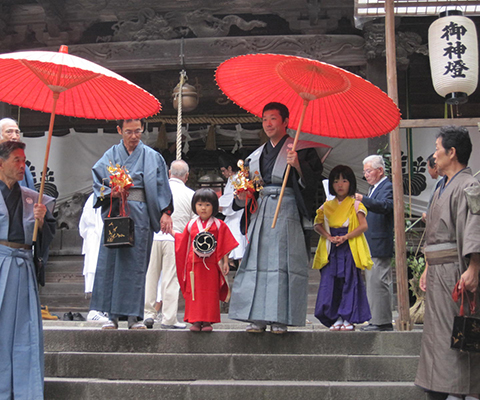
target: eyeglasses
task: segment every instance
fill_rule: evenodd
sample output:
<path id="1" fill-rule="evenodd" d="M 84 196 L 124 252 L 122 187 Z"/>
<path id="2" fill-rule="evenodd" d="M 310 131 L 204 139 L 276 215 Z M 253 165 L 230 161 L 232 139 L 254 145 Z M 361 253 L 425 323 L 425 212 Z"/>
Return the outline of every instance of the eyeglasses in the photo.
<path id="1" fill-rule="evenodd" d="M 371 170 L 373 169 L 367 169 L 369 170 L 364 170 L 363 173 L 364 176 L 372 174 L 375 170 L 376 169 Z"/>
<path id="2" fill-rule="evenodd" d="M 133 134 L 137 136 L 140 136 L 143 132 L 143 130 L 142 129 L 138 129 L 134 131 L 130 130 L 125 130 L 124 133 L 128 135 L 133 135 Z"/>
<path id="3" fill-rule="evenodd" d="M 22 132 L 18 129 L 7 129 L 6 128 L 5 133 L 9 134 L 13 134 L 20 135 L 21 133 Z"/>

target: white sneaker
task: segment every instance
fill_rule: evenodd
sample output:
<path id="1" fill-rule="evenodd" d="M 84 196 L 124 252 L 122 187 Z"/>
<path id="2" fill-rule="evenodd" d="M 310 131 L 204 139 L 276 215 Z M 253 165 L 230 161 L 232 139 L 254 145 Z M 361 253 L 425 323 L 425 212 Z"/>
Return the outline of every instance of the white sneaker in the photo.
<path id="1" fill-rule="evenodd" d="M 186 324 L 178 322 L 172 325 L 162 324 L 161 323 L 161 328 L 164 329 L 184 329 L 186 328 Z"/>
<path id="2" fill-rule="evenodd" d="M 87 316 L 87 321 L 94 322 L 106 322 L 110 320 L 105 316 L 105 314 L 99 311 L 94 310 L 90 310 Z"/>

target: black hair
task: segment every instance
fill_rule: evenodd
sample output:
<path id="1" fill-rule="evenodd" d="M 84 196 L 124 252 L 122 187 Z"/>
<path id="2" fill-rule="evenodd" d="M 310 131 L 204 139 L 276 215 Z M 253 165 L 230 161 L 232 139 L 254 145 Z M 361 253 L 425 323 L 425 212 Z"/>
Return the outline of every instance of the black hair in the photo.
<path id="1" fill-rule="evenodd" d="M 191 204 L 192 210 L 197 215 L 196 208 L 196 203 L 200 201 L 207 202 L 211 203 L 213 208 L 212 213 L 213 218 L 218 213 L 219 207 L 219 203 L 218 198 L 216 194 L 212 189 L 208 188 L 201 188 L 194 192 Z"/>
<path id="2" fill-rule="evenodd" d="M 342 176 L 343 178 L 348 180 L 350 184 L 349 187 L 348 196 L 353 196 L 356 192 L 356 178 L 353 171 L 350 167 L 343 165 L 338 165 L 332 169 L 329 175 L 329 191 L 331 194 L 336 196 L 337 194 L 334 189 L 333 185 L 334 181 Z"/>
<path id="3" fill-rule="evenodd" d="M 224 167 L 222 168 L 228 169 L 228 167 L 231 167 L 232 171 L 236 172 L 239 171 L 239 167 L 237 165 L 237 160 L 232 156 L 226 153 L 224 154 L 220 154 L 218 158 L 219 164 L 221 168 Z"/>
<path id="4" fill-rule="evenodd" d="M 285 121 L 286 118 L 289 118 L 289 111 L 287 107 L 283 104 L 278 102 L 270 102 L 264 106 L 262 113 L 262 116 L 265 112 L 266 111 L 271 110 L 275 110 L 279 111 L 281 118 L 282 116 L 282 121 Z"/>
<path id="5" fill-rule="evenodd" d="M 461 164 L 467 166 L 472 150 L 472 145 L 467 128 L 456 126 L 443 126 L 440 130 L 436 137 L 441 139 L 442 145 L 445 151 L 449 151 L 451 148 L 455 148 L 456 150 L 457 161 Z"/>
<path id="6" fill-rule="evenodd" d="M 142 129 L 145 127 L 146 121 L 143 117 L 142 119 L 131 119 L 117 120 L 117 124 L 122 130 L 125 122 L 126 123 L 134 121 L 140 121 Z"/>
<path id="7" fill-rule="evenodd" d="M 433 153 L 427 157 L 427 162 L 431 169 L 435 168 L 436 162 L 434 157 L 434 153 Z"/>
<path id="8" fill-rule="evenodd" d="M 7 142 L 0 143 L 0 158 L 4 160 L 7 160 L 13 151 L 20 149 L 24 150 L 26 145 L 22 142 L 18 141 L 5 141 Z"/>

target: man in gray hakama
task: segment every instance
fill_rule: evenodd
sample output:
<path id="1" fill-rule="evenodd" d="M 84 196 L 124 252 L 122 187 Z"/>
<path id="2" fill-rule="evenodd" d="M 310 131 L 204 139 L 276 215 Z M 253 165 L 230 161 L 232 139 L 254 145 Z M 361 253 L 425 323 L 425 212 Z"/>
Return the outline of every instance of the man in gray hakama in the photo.
<path id="1" fill-rule="evenodd" d="M 0 318 L 0 399 L 43 399 L 44 358 L 43 351 L 43 333 L 37 281 L 32 251 L 32 242 L 35 219 L 39 219 L 39 229 L 36 243 L 39 257 L 44 256 L 55 232 L 55 221 L 52 215 L 54 199 L 44 195 L 42 204 L 37 204 L 39 193 L 21 186 L 17 183 L 23 179 L 25 168 L 25 143 L 9 141 L 0 145 Z"/>
<path id="2" fill-rule="evenodd" d="M 129 191 L 126 209 L 134 223 L 135 243 L 133 247 L 112 248 L 103 246 L 103 235 L 98 260 L 91 302 L 91 309 L 109 313 L 110 321 L 104 325 L 102 329 L 117 329 L 119 316 L 128 316 L 128 329 L 146 329 L 145 324 L 137 322 L 138 318 L 143 319 L 145 290 L 145 280 L 153 239 L 153 233 L 160 231 L 168 233 L 172 231 L 172 221 L 170 216 L 173 211 L 172 198 L 165 161 L 159 153 L 145 145 L 140 140 L 144 125 L 143 120 L 127 120 L 121 122 L 117 129 L 122 138 L 121 143 L 109 149 L 93 168 L 94 192 L 97 200 L 95 203 L 97 207 L 101 205 L 103 219 L 108 215 L 110 208 L 111 191 L 109 186 L 109 173 L 107 169 L 110 163 L 127 168 L 134 185 Z M 113 198 L 119 197 L 118 192 L 113 192 Z M 101 187 L 105 188 L 104 196 L 101 195 Z M 114 210 L 118 201 L 113 201 Z M 119 215 L 113 211 L 111 216 Z"/>
<path id="3" fill-rule="evenodd" d="M 452 301 L 452 291 L 457 281 L 462 280 L 469 291 L 478 292 L 480 265 L 480 215 L 472 214 L 464 188 L 480 185 L 467 166 L 472 149 L 467 129 L 456 127 L 443 127 L 437 137 L 435 157 L 437 165 L 445 174 L 446 180 L 435 193 L 427 216 L 425 252 L 428 266 L 421 279 L 420 286 L 426 293 L 424 326 L 420 359 L 415 383 L 427 390 L 449 394 L 448 400 L 463 399 L 462 395 L 467 395 L 466 399 L 477 399 L 480 392 L 480 353 L 461 352 L 450 348 L 451 337 L 454 317 L 459 314 L 460 304 Z M 465 313 L 469 315 L 468 307 L 465 303 Z M 480 309 L 477 297 L 477 310 Z"/>
<path id="4" fill-rule="evenodd" d="M 247 332 L 263 332 L 268 324 L 272 324 L 272 333 L 285 333 L 288 326 L 304 326 L 306 320 L 308 273 L 308 258 L 301 218 L 311 218 L 309 203 L 321 178 L 322 167 L 321 162 L 315 150 L 307 147 L 305 141 L 297 144 L 297 152 L 290 151 L 293 141 L 286 133 L 288 122 L 288 110 L 283 104 L 269 103 L 263 110 L 263 127 L 270 140 L 249 156 L 246 161 L 252 178 L 258 171 L 258 176 L 262 179 L 264 187 L 260 192 L 258 200 L 258 209 L 250 218 L 247 234 L 249 242 L 234 281 L 229 312 L 229 318 L 251 322 L 247 328 Z M 287 163 L 292 166 L 275 229 L 271 228 Z M 236 205 L 245 204 L 245 200 L 238 199 Z M 311 195 L 304 200 L 303 194 Z"/>

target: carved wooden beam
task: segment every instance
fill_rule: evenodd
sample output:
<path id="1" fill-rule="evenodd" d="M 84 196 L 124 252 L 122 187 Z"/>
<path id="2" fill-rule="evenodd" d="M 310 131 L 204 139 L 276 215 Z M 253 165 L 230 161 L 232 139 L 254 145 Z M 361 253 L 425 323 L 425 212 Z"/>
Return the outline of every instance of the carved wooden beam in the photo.
<path id="1" fill-rule="evenodd" d="M 363 50 L 364 44 L 364 38 L 353 35 L 287 35 L 280 36 L 227 37 L 221 38 L 190 38 L 185 40 L 184 47 L 184 59 L 186 68 L 214 69 L 222 62 L 232 57 L 252 53 L 267 53 L 284 54 L 311 58 L 324 62 L 344 67 L 366 65 L 366 58 Z M 173 40 L 161 40 L 138 42 L 116 42 L 74 45 L 69 46 L 70 53 L 90 60 L 119 73 L 126 72 L 159 71 L 167 69 L 181 69 L 181 60 L 180 56 L 181 40 Z M 45 48 L 44 50 L 58 51 L 58 48 Z"/>

